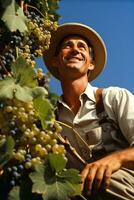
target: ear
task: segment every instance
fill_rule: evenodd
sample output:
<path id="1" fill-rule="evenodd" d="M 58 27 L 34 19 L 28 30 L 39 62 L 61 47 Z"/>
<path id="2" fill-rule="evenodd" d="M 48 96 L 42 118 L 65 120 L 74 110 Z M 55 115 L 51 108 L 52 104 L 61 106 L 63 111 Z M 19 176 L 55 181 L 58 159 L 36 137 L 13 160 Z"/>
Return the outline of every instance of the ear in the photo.
<path id="1" fill-rule="evenodd" d="M 94 70 L 95 66 L 93 61 L 92 64 L 91 62 L 88 68 L 89 72 L 90 71 Z"/>

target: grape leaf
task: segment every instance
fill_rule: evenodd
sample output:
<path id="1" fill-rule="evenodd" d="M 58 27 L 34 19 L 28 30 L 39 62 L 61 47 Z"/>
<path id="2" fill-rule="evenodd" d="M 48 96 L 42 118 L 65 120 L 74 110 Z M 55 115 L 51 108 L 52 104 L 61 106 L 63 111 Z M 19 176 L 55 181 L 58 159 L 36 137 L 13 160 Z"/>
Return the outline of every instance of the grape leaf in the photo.
<path id="1" fill-rule="evenodd" d="M 61 159 L 63 158 L 58 156 L 60 155 L 56 155 L 50 154 L 49 157 L 49 161 L 51 168 L 55 170 L 57 174 L 59 172 L 60 172 L 65 168 L 66 164 L 67 161 L 65 159 Z"/>
<path id="2" fill-rule="evenodd" d="M 32 192 L 40 194 L 42 194 L 42 196 L 43 200 L 53 200 L 51 199 L 58 200 L 69 200 L 69 197 L 73 195 L 80 195 L 81 191 L 80 182 L 81 180 L 77 170 L 72 170 L 70 175 L 70 171 L 66 170 L 66 176 L 65 173 L 61 176 L 60 175 L 64 170 L 64 159 L 62 155 L 50 154 L 49 154 L 47 159 L 45 162 L 44 166 L 42 165 L 38 166 L 36 169 L 36 171 L 31 173 L 30 175 L 31 181 L 32 179 L 33 185 Z M 62 167 L 60 169 L 60 163 Z M 56 160 L 57 162 L 57 167 L 56 164 Z"/>
<path id="3" fill-rule="evenodd" d="M 20 56 L 12 66 L 12 71 L 13 77 L 8 77 L 2 80 L 0 80 L 0 98 L 3 99 L 12 99 L 15 97 L 20 100 L 26 102 L 31 101 L 35 98 L 40 97 L 38 96 L 45 97 L 47 93 L 48 94 L 47 90 L 45 88 L 41 87 L 38 86 L 37 81 L 35 78 L 36 74 L 33 68 L 31 68 L 30 64 L 28 64 L 24 58 L 21 57 Z"/>
<path id="4" fill-rule="evenodd" d="M 1 0 L 0 1 L 0 6 L 4 9 L 9 5 L 10 5 L 12 0 L 3 0 L 5 1 Z"/>
<path id="5" fill-rule="evenodd" d="M 13 99 L 14 97 L 22 101 L 27 102 L 31 101 L 35 98 L 39 97 L 39 96 L 43 97 L 46 96 L 47 92 L 47 90 L 45 88 L 36 86 L 37 87 L 32 88 L 25 86 L 23 86 L 23 87 L 18 84 L 16 84 L 16 80 L 12 78 L 8 78 L 4 80 L 0 80 L 0 99 Z"/>
<path id="6" fill-rule="evenodd" d="M 45 97 L 47 93 L 46 89 L 41 87 L 37 87 L 31 88 L 26 86 L 22 87 L 18 84 L 16 86 L 16 91 L 14 95 L 16 98 L 22 101 L 27 102 L 31 101 L 36 98 L 42 96 L 40 97 Z"/>
<path id="7" fill-rule="evenodd" d="M 60 97 L 56 94 L 51 92 L 49 92 L 48 97 L 53 106 L 56 107 L 57 106 L 57 102 L 59 98 Z"/>
<path id="8" fill-rule="evenodd" d="M 13 97 L 13 92 L 15 87 L 15 83 L 13 78 L 7 78 L 4 80 L 0 80 L 0 98 L 3 99 L 12 99 Z"/>
<path id="9" fill-rule="evenodd" d="M 38 116 L 39 116 L 40 121 L 41 119 L 42 128 L 45 129 L 47 125 L 46 123 L 46 119 L 47 121 L 49 116 L 50 119 L 52 115 L 52 106 L 49 101 L 50 100 L 40 97 L 36 98 L 35 98 L 33 102 L 34 102 L 34 107 Z"/>
<path id="10" fill-rule="evenodd" d="M 54 15 L 56 21 L 57 20 L 61 17 L 60 16 L 59 13 L 58 15 L 56 11 L 58 10 L 59 6 L 58 7 L 59 1 L 59 0 L 54 1 L 56 0 L 48 0 L 49 9 L 49 13 Z"/>
<path id="11" fill-rule="evenodd" d="M 14 78 L 16 79 L 16 83 L 18 83 L 22 86 L 27 85 L 25 86 L 34 87 L 38 85 L 37 80 L 35 77 L 36 77 L 36 74 L 34 70 L 28 62 L 27 64 L 27 61 L 22 57 L 18 57 L 14 63 L 12 64 L 11 68 Z"/>
<path id="12" fill-rule="evenodd" d="M 5 165 L 10 159 L 12 155 L 13 149 L 15 144 L 13 138 L 10 136 L 5 139 L 7 140 L 1 140 L 0 143 L 0 165 L 1 167 Z"/>
<path id="13" fill-rule="evenodd" d="M 23 9 L 17 5 L 18 4 L 14 1 L 16 0 L 10 0 L 8 3 L 8 4 L 5 9 L 3 14 L 2 19 L 5 23 L 5 24 L 10 31 L 16 31 L 17 29 L 21 32 L 29 31 L 27 29 L 26 22 L 26 18 L 23 12 Z"/>
<path id="14" fill-rule="evenodd" d="M 18 186 L 17 186 L 13 187 L 13 188 L 9 193 L 8 200 L 19 200 L 20 198 L 20 187 Z"/>
<path id="15" fill-rule="evenodd" d="M 59 7 L 58 6 L 58 2 L 60 1 L 56 0 L 58 1 L 52 0 L 48 0 L 49 10 L 50 13 L 55 13 L 55 12 Z"/>

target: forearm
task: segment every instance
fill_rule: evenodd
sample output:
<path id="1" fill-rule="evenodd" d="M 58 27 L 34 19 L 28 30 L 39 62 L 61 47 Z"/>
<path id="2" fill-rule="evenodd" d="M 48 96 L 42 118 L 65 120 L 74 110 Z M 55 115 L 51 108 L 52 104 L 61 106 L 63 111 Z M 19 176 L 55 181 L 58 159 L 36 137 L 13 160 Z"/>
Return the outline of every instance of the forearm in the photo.
<path id="1" fill-rule="evenodd" d="M 120 159 L 121 167 L 124 167 L 130 169 L 134 169 L 134 147 L 129 147 L 131 148 L 128 148 L 118 152 L 113 153 L 116 154 L 117 154 L 119 161 Z"/>

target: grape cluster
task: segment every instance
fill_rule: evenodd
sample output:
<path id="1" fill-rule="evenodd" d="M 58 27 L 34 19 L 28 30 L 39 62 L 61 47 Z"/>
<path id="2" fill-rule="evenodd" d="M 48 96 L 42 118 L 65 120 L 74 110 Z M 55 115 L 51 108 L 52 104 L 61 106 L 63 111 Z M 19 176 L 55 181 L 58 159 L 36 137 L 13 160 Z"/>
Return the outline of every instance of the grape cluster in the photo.
<path id="1" fill-rule="evenodd" d="M 26 17 L 26 23 L 28 30 L 29 31 L 24 33 L 17 30 L 12 32 L 8 30 L 7 29 L 0 19 L 0 72 L 1 76 L 0 78 L 4 78 L 6 76 L 10 75 L 11 70 L 11 66 L 18 56 L 22 56 L 31 66 L 31 67 L 35 68 L 36 63 L 35 62 L 35 58 L 38 57 L 42 56 L 46 49 L 48 49 L 50 44 L 51 32 L 56 30 L 58 25 L 57 26 L 57 21 L 55 21 L 51 19 L 49 19 L 48 15 L 44 16 L 38 11 L 33 7 L 27 7 L 27 9 L 24 9 L 24 13 Z M 47 78 L 44 74 L 41 79 L 41 77 L 39 77 L 39 84 L 40 86 L 44 86 Z"/>
<path id="2" fill-rule="evenodd" d="M 19 48 L 23 45 L 22 42 L 24 38 L 23 32 L 22 34 L 19 30 L 13 32 L 7 31 L 6 31 L 3 26 L 3 30 L 1 30 L 0 35 L 0 73 L 4 78 L 4 75 L 8 75 L 8 74 L 11 70 L 11 66 L 12 62 L 14 62 L 16 58 L 17 54 L 17 48 Z"/>
<path id="3" fill-rule="evenodd" d="M 30 32 L 32 32 L 32 33 L 29 38 L 31 39 L 28 41 L 29 49 L 34 56 L 42 56 L 42 54 L 45 50 L 49 48 L 51 35 L 51 31 L 55 31 L 57 28 L 57 22 L 54 22 L 46 18 L 46 19 L 39 14 L 36 14 L 38 13 L 31 11 L 33 12 L 27 11 L 26 14 L 28 19 L 27 21 L 27 25 Z"/>
<path id="4" fill-rule="evenodd" d="M 9 182 L 10 186 L 13 186 L 17 183 L 19 183 L 21 176 L 24 170 L 24 166 L 21 164 L 17 164 L 12 166 L 7 167 L 6 171 L 8 175 L 10 183 Z"/>
<path id="5" fill-rule="evenodd" d="M 38 68 L 37 71 L 37 75 L 38 85 L 43 87 L 47 89 L 48 91 L 49 87 L 49 76 L 43 73 L 43 72 L 42 68 Z"/>
<path id="6" fill-rule="evenodd" d="M 66 152 L 64 146 L 64 145 L 59 144 L 59 142 L 57 138 L 57 133 L 61 132 L 61 127 L 57 124 L 52 123 L 51 126 L 52 132 L 49 127 L 44 130 L 42 129 L 40 121 L 36 112 L 35 111 L 34 107 L 33 102 L 23 102 L 19 100 L 15 99 L 12 100 L 7 100 L 3 102 L 0 103 L 0 120 L 1 122 L 0 127 L 0 140 L 6 139 L 6 135 L 7 136 L 11 135 L 14 138 L 15 142 L 15 146 L 13 152 L 13 158 L 11 158 L 15 161 L 16 165 L 11 166 L 7 168 L 8 172 L 8 173 L 12 174 L 11 183 L 11 185 L 15 184 L 15 180 L 17 182 L 21 175 L 21 172 L 25 169 L 34 169 L 36 165 L 37 165 L 43 162 L 45 158 L 48 153 L 52 153 L 61 154 L 65 159 L 65 154 Z"/>

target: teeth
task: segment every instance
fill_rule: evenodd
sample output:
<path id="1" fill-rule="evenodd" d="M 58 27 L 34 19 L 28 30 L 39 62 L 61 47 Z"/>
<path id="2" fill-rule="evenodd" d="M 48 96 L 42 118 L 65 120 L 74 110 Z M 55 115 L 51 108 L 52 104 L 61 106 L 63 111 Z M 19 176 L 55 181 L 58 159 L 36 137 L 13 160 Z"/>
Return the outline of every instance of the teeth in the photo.
<path id="1" fill-rule="evenodd" d="M 82 60 L 80 59 L 75 57 L 71 57 L 71 58 L 68 59 L 71 60 L 73 59 L 76 60 Z"/>

